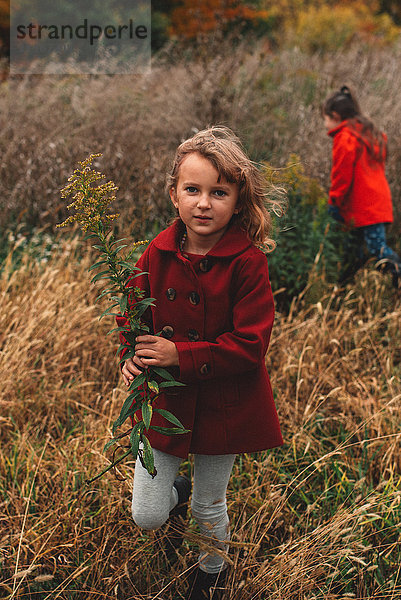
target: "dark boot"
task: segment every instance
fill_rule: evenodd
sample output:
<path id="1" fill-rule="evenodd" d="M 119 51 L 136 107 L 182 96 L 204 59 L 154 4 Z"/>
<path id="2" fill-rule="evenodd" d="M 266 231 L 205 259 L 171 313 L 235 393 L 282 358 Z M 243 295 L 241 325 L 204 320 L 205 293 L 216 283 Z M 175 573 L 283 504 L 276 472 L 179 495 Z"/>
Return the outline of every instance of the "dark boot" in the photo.
<path id="1" fill-rule="evenodd" d="M 163 550 L 169 563 L 173 563 L 177 557 L 177 552 L 176 552 L 183 542 L 184 532 L 184 521 L 186 520 L 188 507 L 188 502 L 191 491 L 191 481 L 185 476 L 180 475 L 175 479 L 174 484 L 178 494 L 178 503 L 170 512 L 169 518 L 167 522 L 167 528 L 163 545 Z"/>
<path id="2" fill-rule="evenodd" d="M 401 263 L 400 261 L 396 263 L 394 263 L 392 270 L 391 268 L 392 279 L 392 283 L 393 287 L 397 290 L 401 290 Z"/>
<path id="3" fill-rule="evenodd" d="M 395 289 L 398 290 L 401 288 L 401 262 L 397 254 L 394 251 L 394 260 L 390 259 L 383 259 L 378 261 L 376 267 L 382 274 L 390 273 L 392 278 L 392 284 Z"/>
<path id="4" fill-rule="evenodd" d="M 227 569 L 225 569 L 219 573 L 213 574 L 206 573 L 198 567 L 196 571 L 193 572 L 189 582 L 189 586 L 185 600 L 224 600 L 225 596 L 225 584 L 227 576 Z"/>
<path id="5" fill-rule="evenodd" d="M 397 271 L 398 272 L 393 273 L 392 276 L 392 284 L 396 291 L 397 289 L 397 291 L 401 290 L 401 273 Z"/>
<path id="6" fill-rule="evenodd" d="M 341 271 L 338 280 L 339 284 L 343 285 L 351 281 L 359 270 L 365 265 L 369 258 L 368 256 L 361 257 L 355 258 L 353 262 L 346 264 Z"/>

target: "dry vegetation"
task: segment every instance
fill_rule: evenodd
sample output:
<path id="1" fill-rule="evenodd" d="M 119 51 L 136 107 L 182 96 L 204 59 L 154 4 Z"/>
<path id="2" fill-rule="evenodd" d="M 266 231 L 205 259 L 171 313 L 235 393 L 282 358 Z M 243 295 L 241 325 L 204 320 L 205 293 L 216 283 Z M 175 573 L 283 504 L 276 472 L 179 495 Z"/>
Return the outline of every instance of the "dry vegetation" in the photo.
<path id="1" fill-rule="evenodd" d="M 228 500 L 233 528 L 233 540 L 229 555 L 233 565 L 227 597 L 234 600 L 268 599 L 285 600 L 365 598 L 394 599 L 400 596 L 400 436 L 401 403 L 399 330 L 401 326 L 401 306 L 376 271 L 366 271 L 352 288 L 334 292 L 314 306 L 293 305 L 290 315 L 278 315 L 268 361 L 286 443 L 282 449 L 259 455 L 245 455 L 237 459 L 229 489 Z M 124 395 L 114 359 L 115 343 L 103 339 L 104 328 L 93 306 L 96 290 L 88 286 L 88 255 L 77 261 L 75 242 L 64 243 L 50 262 L 31 259 L 27 251 L 17 271 L 9 260 L 0 282 L 1 455 L 0 460 L 1 597 L 27 599 L 170 599 L 183 597 L 186 575 L 195 561 L 197 534 L 192 521 L 179 560 L 172 569 L 166 566 L 157 536 L 143 534 L 130 520 L 130 499 L 133 465 L 128 463 L 118 471 L 118 480 L 110 473 L 90 486 L 84 483 L 109 461 L 101 452 Z"/>
<path id="2" fill-rule="evenodd" d="M 244 42 L 233 45 L 233 40 L 217 40 L 206 49 L 187 51 L 172 46 L 154 59 L 151 73 L 147 76 L 81 77 L 48 77 L 32 76 L 21 80 L 11 79 L 0 87 L 1 140 L 0 223 L 8 223 L 11 218 L 41 226 L 61 220 L 59 190 L 77 162 L 92 152 L 103 152 L 102 170 L 120 186 L 119 207 L 125 216 L 123 228 L 141 237 L 152 232 L 155 222 L 164 223 L 170 214 L 164 189 L 165 177 L 177 144 L 194 130 L 216 123 L 225 123 L 238 131 L 254 160 L 267 160 L 277 167 L 285 165 L 291 153 L 299 154 L 309 173 L 327 186 L 330 169 L 331 147 L 322 125 L 320 106 L 327 94 L 345 82 L 355 87 L 364 109 L 389 135 L 389 153 L 388 174 L 395 201 L 398 226 L 400 222 L 401 175 L 397 167 L 401 159 L 401 145 L 398 130 L 401 102 L 398 90 L 401 85 L 401 45 L 384 48 L 359 46 L 323 55 L 308 55 L 296 49 L 282 50 L 274 54 L 260 44 L 250 46 Z"/>
<path id="3" fill-rule="evenodd" d="M 183 597 L 186 576 L 196 560 L 198 538 L 193 521 L 175 567 L 166 566 L 158 535 L 145 535 L 134 526 L 129 513 L 133 465 L 128 463 L 89 486 L 84 483 L 112 458 L 101 453 L 124 396 L 114 355 L 116 344 L 102 335 L 108 328 L 93 305 L 97 292 L 88 282 L 89 255 L 77 249 L 76 241 L 56 242 L 50 226 L 64 216 L 58 193 L 76 163 L 91 152 L 103 151 L 102 170 L 120 186 L 121 229 L 139 237 L 153 235 L 169 216 L 163 181 L 177 143 L 194 129 L 213 123 L 225 123 L 239 132 L 253 158 L 284 166 L 291 152 L 299 153 L 308 173 L 327 185 L 331 149 L 321 124 L 320 105 L 327 92 L 345 81 L 357 88 L 365 109 L 390 136 L 389 172 L 399 229 L 401 192 L 399 118 L 401 111 L 401 47 L 386 49 L 353 48 L 329 55 L 305 55 L 298 50 L 266 51 L 222 42 L 207 54 L 188 55 L 174 48 L 156 58 L 151 74 L 145 77 L 41 78 L 10 80 L 0 87 L 1 140 L 0 219 L 3 229 L 18 222 L 23 233 L 35 225 L 47 226 L 46 250 L 40 246 L 42 238 L 19 255 L 19 267 L 8 257 L 0 282 L 0 599 L 176 600 Z M 229 556 L 232 566 L 227 597 L 231 600 L 335 600 L 355 599 L 395 600 L 401 596 L 400 540 L 401 494 L 400 424 L 401 420 L 401 303 L 382 276 L 369 268 L 344 290 L 331 290 L 315 304 L 294 302 L 288 315 L 278 315 L 267 360 L 285 437 L 285 447 L 266 454 L 239 456 L 230 483 L 228 498 L 233 534 Z"/>

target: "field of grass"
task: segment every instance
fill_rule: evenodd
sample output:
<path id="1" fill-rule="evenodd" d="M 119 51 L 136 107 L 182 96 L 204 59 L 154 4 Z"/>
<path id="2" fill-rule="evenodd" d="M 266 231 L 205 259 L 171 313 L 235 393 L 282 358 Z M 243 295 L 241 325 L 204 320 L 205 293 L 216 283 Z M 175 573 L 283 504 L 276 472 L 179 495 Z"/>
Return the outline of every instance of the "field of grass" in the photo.
<path id="1" fill-rule="evenodd" d="M 294 303 L 289 314 L 278 314 L 267 361 L 286 443 L 280 450 L 237 458 L 229 488 L 228 501 L 233 533 L 229 556 L 231 565 L 228 598 L 235 600 L 394 599 L 401 597 L 400 537 L 401 495 L 400 425 L 401 421 L 401 350 L 399 342 L 401 303 L 378 272 L 367 269 L 350 288 L 332 291 L 316 305 Z M 51 259 L 34 260 L 26 250 L 16 270 L 9 258 L 0 280 L 0 449 L 0 599 L 171 599 L 183 598 L 185 581 L 196 559 L 198 534 L 191 520 L 178 562 L 171 569 L 165 564 L 158 534 L 145 534 L 135 527 L 129 515 L 133 465 L 129 462 L 88 486 L 85 481 L 107 465 L 111 456 L 101 454 L 124 395 L 114 354 L 117 341 L 102 337 L 109 325 L 100 321 L 93 303 L 97 290 L 88 284 L 89 254 L 81 255 L 74 240 L 60 242 Z M 186 473 L 192 468 L 189 461 L 182 466 Z"/>
<path id="2" fill-rule="evenodd" d="M 298 155 L 307 172 L 327 188 L 330 174 L 331 142 L 325 133 L 320 107 L 327 95 L 345 83 L 355 88 L 363 110 L 389 136 L 388 176 L 394 199 L 396 222 L 392 232 L 392 240 L 398 247 L 401 218 L 401 176 L 400 172 L 401 148 L 398 123 L 401 112 L 401 43 L 382 48 L 359 45 L 327 54 L 307 54 L 295 47 L 273 53 L 261 43 L 218 39 L 193 51 L 172 46 L 154 57 L 151 73 L 147 76 L 81 77 L 74 76 L 13 78 L 0 85 L 0 122 L 2 134 L 0 138 L 0 230 L 7 224 L 26 223 L 28 227 L 49 227 L 66 215 L 58 193 L 76 164 L 92 152 L 104 153 L 99 166 L 120 188 L 117 198 L 117 209 L 123 216 L 119 226 L 125 231 L 141 238 L 151 236 L 171 215 L 170 204 L 164 191 L 166 173 L 170 167 L 177 144 L 195 131 L 212 124 L 226 124 L 237 132 L 253 160 L 270 162 L 274 167 L 284 167 L 293 153 Z"/>
<path id="3" fill-rule="evenodd" d="M 306 54 L 296 47 L 273 52 L 262 44 L 238 43 L 233 50 L 232 40 L 217 40 L 207 49 L 191 50 L 170 46 L 155 57 L 150 75 L 134 77 L 31 77 L 9 80 L 0 84 L 0 262 L 0 600 L 177 600 L 184 597 L 186 580 L 196 560 L 200 538 L 191 520 L 177 564 L 166 566 L 161 544 L 163 533 L 145 534 L 135 527 L 129 514 L 134 463 L 128 462 L 88 486 L 85 482 L 109 464 L 112 455 L 101 453 L 125 395 L 115 359 L 116 340 L 103 337 L 110 324 L 98 320 L 95 287 L 89 284 L 90 253 L 74 240 L 58 237 L 52 227 L 66 216 L 59 192 L 78 161 L 92 152 L 104 153 L 98 167 L 120 186 L 117 201 L 120 231 L 134 238 L 152 237 L 172 214 L 163 186 L 177 144 L 197 129 L 216 123 L 231 126 L 241 137 L 252 158 L 283 168 L 292 153 L 298 154 L 307 174 L 327 189 L 330 166 L 330 143 L 323 128 L 320 107 L 327 94 L 346 82 L 356 88 L 365 112 L 389 134 L 388 174 L 395 206 L 395 221 L 389 239 L 400 252 L 401 140 L 399 133 L 401 70 L 401 45 L 371 48 L 361 45 L 328 54 Z M 401 296 L 393 293 L 388 279 L 369 266 L 344 289 L 311 279 L 314 286 L 277 317 L 267 360 L 286 445 L 271 452 L 238 457 L 227 493 L 233 534 L 228 557 L 231 565 L 227 596 L 231 600 L 396 600 L 401 597 Z M 181 466 L 185 473 L 192 469 L 190 460 Z"/>

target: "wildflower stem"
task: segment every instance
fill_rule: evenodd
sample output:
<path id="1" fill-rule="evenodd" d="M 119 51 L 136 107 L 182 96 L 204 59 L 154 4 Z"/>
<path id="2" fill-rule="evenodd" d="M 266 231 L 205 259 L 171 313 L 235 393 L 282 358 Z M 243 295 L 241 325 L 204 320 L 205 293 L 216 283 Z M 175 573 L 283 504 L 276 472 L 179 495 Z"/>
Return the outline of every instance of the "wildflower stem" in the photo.
<path id="1" fill-rule="evenodd" d="M 111 222 L 119 216 L 106 214 L 107 209 L 115 198 L 114 192 L 118 189 L 113 182 L 98 183 L 104 176 L 90 167 L 94 158 L 101 155 L 93 154 L 80 163 L 81 168 L 76 169 L 61 192 L 63 197 L 72 196 L 73 202 L 68 205 L 68 209 L 75 209 L 75 214 L 69 216 L 60 226 L 65 226 L 76 221 L 88 236 L 97 240 L 94 246 L 101 254 L 102 260 L 92 266 L 89 270 L 103 268 L 92 277 L 92 283 L 109 281 L 108 287 L 99 293 L 98 300 L 108 296 L 112 304 L 100 317 L 118 314 L 126 319 L 126 326 L 117 328 L 121 335 L 122 343 L 120 347 L 130 358 L 134 355 L 136 338 L 140 333 L 149 333 L 149 328 L 142 318 L 143 314 L 153 305 L 153 298 L 144 298 L 144 293 L 141 289 L 130 284 L 130 280 L 136 270 L 135 276 L 142 273 L 132 262 L 136 248 L 145 242 L 136 242 L 124 257 L 119 254 L 126 245 L 120 246 L 112 233 Z M 129 451 L 99 474 L 86 483 L 92 483 L 132 453 L 136 459 L 137 455 L 152 476 L 156 475 L 153 459 L 153 451 L 147 438 L 142 432 L 144 427 L 149 431 L 152 415 L 152 404 L 159 395 L 158 386 L 155 382 L 158 376 L 159 381 L 166 378 L 148 368 L 143 375 L 138 377 L 138 383 L 130 387 L 130 394 L 123 405 L 119 416 L 113 425 L 113 432 L 124 423 L 127 418 L 133 418 L 142 413 L 142 421 L 137 417 L 137 422 L 140 426 L 140 435 L 136 436 Z M 157 429 L 167 435 L 171 435 L 170 427 L 162 427 Z M 182 425 L 173 433 L 187 433 Z M 118 436 L 106 444 L 107 448 L 119 440 Z M 144 444 L 144 453 L 138 449 L 140 441 Z M 165 372 L 170 383 L 182 384 L 173 381 L 169 374 Z M 118 305 L 120 310 L 116 313 L 111 312 Z"/>
<path id="2" fill-rule="evenodd" d="M 131 448 L 119 458 L 116 460 L 106 468 L 94 477 L 84 482 L 88 485 L 92 483 L 101 477 L 106 473 L 116 466 L 116 465 L 120 463 L 132 453 Z"/>

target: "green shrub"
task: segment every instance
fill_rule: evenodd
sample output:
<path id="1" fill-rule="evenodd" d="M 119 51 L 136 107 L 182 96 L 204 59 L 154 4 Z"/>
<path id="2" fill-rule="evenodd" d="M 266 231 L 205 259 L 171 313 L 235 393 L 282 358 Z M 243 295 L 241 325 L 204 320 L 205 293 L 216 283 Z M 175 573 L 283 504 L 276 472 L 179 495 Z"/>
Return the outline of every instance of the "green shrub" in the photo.
<path id="1" fill-rule="evenodd" d="M 268 256 L 270 277 L 274 291 L 278 292 L 277 299 L 280 308 L 287 309 L 292 299 L 307 288 L 312 301 L 318 301 L 327 283 L 336 281 L 340 262 L 342 234 L 338 227 L 327 214 L 327 196 L 316 179 L 306 176 L 298 155 L 291 155 L 286 167 L 282 170 L 274 170 L 270 165 L 266 165 L 266 175 L 273 184 L 284 187 L 287 191 L 288 204 L 285 216 L 276 222 L 275 238 L 278 246 L 273 253 Z"/>

